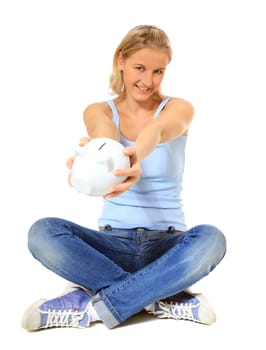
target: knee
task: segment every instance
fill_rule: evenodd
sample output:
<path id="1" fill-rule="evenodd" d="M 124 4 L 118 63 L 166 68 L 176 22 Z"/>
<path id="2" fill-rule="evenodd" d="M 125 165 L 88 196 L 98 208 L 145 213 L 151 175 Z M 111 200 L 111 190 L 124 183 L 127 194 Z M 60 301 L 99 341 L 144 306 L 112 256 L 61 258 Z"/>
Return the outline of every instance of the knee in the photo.
<path id="1" fill-rule="evenodd" d="M 225 236 L 221 230 L 216 227 L 212 225 L 202 225 L 202 231 L 206 238 L 205 237 L 208 249 L 211 254 L 211 251 L 214 257 L 215 255 L 217 262 L 217 263 L 221 261 L 225 255 L 226 253 L 226 240 Z"/>
<path id="2" fill-rule="evenodd" d="M 48 240 L 46 238 L 49 233 L 51 225 L 51 220 L 54 220 L 51 218 L 43 218 L 41 219 L 40 219 L 34 223 L 32 225 L 29 230 L 28 235 L 28 247 L 30 251 L 33 255 L 36 255 L 38 250 L 39 252 Z"/>
<path id="3" fill-rule="evenodd" d="M 192 235 L 196 235 L 199 239 L 201 243 L 202 250 L 206 252 L 208 252 L 208 257 L 212 259 L 215 264 L 219 263 L 222 260 L 226 253 L 226 240 L 225 236 L 221 230 L 220 230 L 216 227 L 212 225 L 208 225 L 204 224 L 206 225 L 201 225 L 197 226 L 192 229 Z"/>

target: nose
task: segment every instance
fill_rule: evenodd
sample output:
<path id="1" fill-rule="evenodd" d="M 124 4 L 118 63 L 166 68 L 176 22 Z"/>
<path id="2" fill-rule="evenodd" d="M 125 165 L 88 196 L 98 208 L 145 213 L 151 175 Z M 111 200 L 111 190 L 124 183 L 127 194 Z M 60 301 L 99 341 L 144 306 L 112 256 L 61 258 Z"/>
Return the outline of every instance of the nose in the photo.
<path id="1" fill-rule="evenodd" d="M 153 77 L 152 73 L 151 73 L 147 71 L 146 71 L 142 77 L 142 81 L 141 79 L 142 85 L 146 88 L 150 88 L 152 86 L 153 82 Z"/>

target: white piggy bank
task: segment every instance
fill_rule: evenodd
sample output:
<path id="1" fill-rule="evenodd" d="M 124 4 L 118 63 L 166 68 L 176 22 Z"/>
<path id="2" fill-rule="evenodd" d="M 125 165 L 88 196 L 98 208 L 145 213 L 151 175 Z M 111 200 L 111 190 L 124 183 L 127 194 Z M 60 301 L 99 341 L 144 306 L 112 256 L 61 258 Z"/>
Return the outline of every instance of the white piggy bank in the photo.
<path id="1" fill-rule="evenodd" d="M 102 196 L 108 193 L 111 185 L 123 182 L 127 178 L 114 175 L 114 169 L 130 168 L 130 161 L 128 156 L 123 153 L 124 146 L 119 142 L 109 138 L 95 138 L 88 142 L 85 146 L 81 147 L 76 153 L 75 159 L 72 168 L 71 182 L 73 187 L 80 192 L 92 196 Z"/>

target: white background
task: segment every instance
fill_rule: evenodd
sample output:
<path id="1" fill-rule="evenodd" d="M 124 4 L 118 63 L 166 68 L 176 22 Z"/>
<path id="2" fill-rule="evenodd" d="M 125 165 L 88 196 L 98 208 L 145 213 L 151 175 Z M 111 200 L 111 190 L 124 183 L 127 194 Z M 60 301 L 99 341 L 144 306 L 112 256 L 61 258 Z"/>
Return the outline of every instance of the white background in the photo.
<path id="1" fill-rule="evenodd" d="M 21 345 L 30 349 L 90 347 L 120 349 L 142 347 L 180 347 L 206 349 L 240 348 L 244 345 L 264 350 L 265 294 L 261 283 L 265 283 L 264 224 L 265 194 L 265 80 L 265 36 L 266 30 L 264 0 L 188 0 L 140 1 L 30 0 L 0 0 L 0 71 L 1 213 L 1 340 L 7 350 Z M 195 291 L 204 293 L 215 307 L 218 317 L 217 323 L 210 327 L 179 321 L 137 318 L 111 331 L 98 324 L 86 330 L 57 329 L 31 334 L 20 328 L 21 315 L 28 305 L 40 297 L 53 297 L 65 287 L 65 281 L 43 268 L 30 254 L 27 248 L 27 232 L 33 222 L 43 216 L 59 216 L 96 228 L 101 199 L 79 195 L 67 185 L 67 169 L 64 163 L 77 146 L 80 137 L 86 135 L 82 117 L 83 110 L 90 103 L 107 99 L 113 52 L 128 30 L 139 24 L 154 24 L 165 30 L 170 38 L 174 52 L 173 60 L 168 69 L 163 86 L 164 93 L 185 98 L 193 103 L 196 113 L 188 141 L 183 198 L 188 226 L 204 223 L 215 224 L 224 231 L 228 242 L 228 254 L 216 270 L 195 286 Z"/>

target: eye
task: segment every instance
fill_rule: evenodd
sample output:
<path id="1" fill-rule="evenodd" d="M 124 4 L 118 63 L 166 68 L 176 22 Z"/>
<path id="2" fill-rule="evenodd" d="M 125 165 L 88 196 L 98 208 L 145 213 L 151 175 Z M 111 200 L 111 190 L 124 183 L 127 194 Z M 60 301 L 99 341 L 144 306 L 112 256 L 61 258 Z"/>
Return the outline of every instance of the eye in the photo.
<path id="1" fill-rule="evenodd" d="M 155 70 L 154 73 L 159 75 L 164 73 L 164 71 L 159 69 L 157 70 Z"/>
<path id="2" fill-rule="evenodd" d="M 136 66 L 135 68 L 140 71 L 144 71 L 144 67 L 142 66 Z"/>

